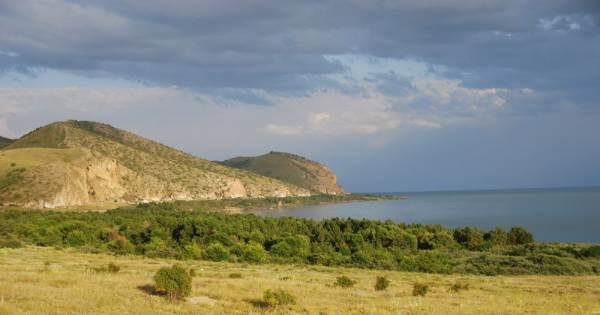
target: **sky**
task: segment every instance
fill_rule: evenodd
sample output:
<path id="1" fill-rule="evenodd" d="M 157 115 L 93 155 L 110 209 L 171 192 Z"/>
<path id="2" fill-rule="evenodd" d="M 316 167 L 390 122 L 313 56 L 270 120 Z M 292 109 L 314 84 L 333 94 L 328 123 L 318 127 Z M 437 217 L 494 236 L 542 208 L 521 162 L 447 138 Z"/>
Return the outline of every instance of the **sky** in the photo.
<path id="1" fill-rule="evenodd" d="M 108 0 L 98 1 L 56 0 L 0 0 L 0 135 L 15 138 L 35 128 L 56 121 L 75 119 L 105 122 L 214 161 L 241 155 L 258 155 L 272 150 L 292 152 L 324 163 L 337 173 L 339 181 L 347 191 L 362 192 L 480 189 L 600 185 L 600 2 L 595 0 L 499 1 L 454 0 L 444 1 L 335 0 L 307 1 L 210 1 Z"/>

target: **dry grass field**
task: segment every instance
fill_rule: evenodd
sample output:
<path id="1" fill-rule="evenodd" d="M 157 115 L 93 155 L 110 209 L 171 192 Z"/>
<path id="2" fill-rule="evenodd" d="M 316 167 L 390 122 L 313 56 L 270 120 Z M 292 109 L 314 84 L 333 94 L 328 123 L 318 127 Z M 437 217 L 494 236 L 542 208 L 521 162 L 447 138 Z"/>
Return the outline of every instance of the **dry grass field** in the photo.
<path id="1" fill-rule="evenodd" d="M 273 265 L 250 265 L 196 261 L 180 261 L 146 258 L 139 256 L 114 256 L 103 254 L 87 254 L 71 250 L 59 250 L 48 248 L 29 247 L 18 249 L 0 249 L 0 314 L 277 314 L 600 314 L 600 276 L 569 277 L 565 276 L 509 276 L 488 277 L 464 275 L 443 275 L 311 266 Z M 194 269 L 197 274 L 194 278 L 192 294 L 185 301 L 173 302 L 149 293 L 153 275 L 160 267 L 175 264 Z M 265 289 L 283 289 L 295 295 L 297 303 L 291 306 L 265 307 L 262 298 Z M 411 290 L 415 281 L 430 285 L 430 292 L 425 297 L 414 297 Z M 332 285 L 341 274 L 358 281 L 354 287 L 345 289 Z M 391 286 L 385 291 L 375 291 L 374 286 L 376 276 L 385 275 L 391 280 Z M 116 273 L 100 272 L 93 270 L 112 262 L 122 268 Z M 469 284 L 469 289 L 454 293 L 450 289 L 454 283 Z M 231 273 L 240 273 L 242 278 L 230 278 Z"/>

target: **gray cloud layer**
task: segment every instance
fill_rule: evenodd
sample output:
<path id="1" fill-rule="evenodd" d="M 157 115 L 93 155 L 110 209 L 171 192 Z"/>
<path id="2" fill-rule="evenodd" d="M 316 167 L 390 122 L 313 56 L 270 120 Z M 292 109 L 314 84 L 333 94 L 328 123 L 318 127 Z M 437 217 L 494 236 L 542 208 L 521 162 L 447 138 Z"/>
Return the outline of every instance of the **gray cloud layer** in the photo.
<path id="1" fill-rule="evenodd" d="M 600 184 L 600 123 L 600 70 L 600 0 L 508 1 L 504 0 L 336 1 L 254 1 L 0 0 L 0 135 L 16 136 L 45 123 L 68 118 L 102 120 L 214 160 L 241 154 L 259 154 L 272 149 L 295 152 L 324 162 L 334 169 L 345 186 L 352 191 L 479 188 Z"/>
<path id="2" fill-rule="evenodd" d="M 323 55 L 354 54 L 396 58 L 411 58 L 448 68 L 447 75 L 458 78 L 471 87 L 521 88 L 528 87 L 540 90 L 569 89 L 569 99 L 585 104 L 598 102 L 595 87 L 600 80 L 597 58 L 600 52 L 600 2 L 567 0 L 531 1 L 375 1 L 292 1 L 275 5 L 270 1 L 178 1 L 174 3 L 156 0 L 131 1 L 1 0 L 0 5 L 0 68 L 24 71 L 35 68 L 52 68 L 92 75 L 112 75 L 154 84 L 173 85 L 201 90 L 222 89 L 224 97 L 237 97 L 258 104 L 261 99 L 247 93 L 227 93 L 228 89 L 260 89 L 275 93 L 300 94 L 319 88 L 339 88 L 338 83 L 327 78 L 327 74 L 342 73 L 343 65 L 327 59 Z"/>

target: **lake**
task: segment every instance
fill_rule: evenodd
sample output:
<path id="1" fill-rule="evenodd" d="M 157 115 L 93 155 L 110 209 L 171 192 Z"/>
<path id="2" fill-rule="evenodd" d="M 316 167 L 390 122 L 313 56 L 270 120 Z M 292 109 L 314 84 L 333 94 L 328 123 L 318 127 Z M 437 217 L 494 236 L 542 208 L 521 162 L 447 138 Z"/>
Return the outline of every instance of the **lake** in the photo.
<path id="1" fill-rule="evenodd" d="M 538 241 L 555 242 L 589 242 L 600 243 L 600 188 L 552 188 L 550 189 L 530 189 L 440 192 L 394 193 L 393 194 L 407 196 L 407 200 L 391 200 L 308 206 L 275 210 L 261 210 L 252 212 L 264 216 L 289 216 L 316 219 L 330 218 L 334 217 L 379 220 L 392 220 L 396 222 L 434 224 L 439 224 L 450 227 L 473 226 L 488 230 L 496 226 L 507 228 L 514 226 L 523 226 L 532 232 Z"/>

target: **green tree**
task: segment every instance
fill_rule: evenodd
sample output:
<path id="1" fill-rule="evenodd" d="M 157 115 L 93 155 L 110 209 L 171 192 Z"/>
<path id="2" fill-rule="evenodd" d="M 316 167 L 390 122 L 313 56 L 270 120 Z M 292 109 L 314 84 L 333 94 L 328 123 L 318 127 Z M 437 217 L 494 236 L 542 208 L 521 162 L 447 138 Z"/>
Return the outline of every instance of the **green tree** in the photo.
<path id="1" fill-rule="evenodd" d="M 248 262 L 257 263 L 261 263 L 265 261 L 267 256 L 267 253 L 263 246 L 256 242 L 252 241 L 243 247 L 243 260 Z"/>
<path id="2" fill-rule="evenodd" d="M 209 260 L 216 261 L 225 261 L 229 259 L 229 255 L 230 255 L 229 249 L 222 244 L 220 243 L 212 243 L 207 247 L 205 252 L 204 253 L 204 257 Z"/>
<path id="3" fill-rule="evenodd" d="M 495 227 L 494 229 L 488 232 L 484 235 L 484 240 L 489 242 L 493 245 L 497 245 L 499 246 L 506 245 L 508 241 L 508 236 L 507 232 L 503 229 L 499 227 Z"/>
<path id="4" fill-rule="evenodd" d="M 464 247 L 470 250 L 480 250 L 484 242 L 483 236 L 483 232 L 477 228 L 469 227 L 462 227 L 464 228 L 459 228 L 455 230 L 453 235 L 455 240 Z"/>
<path id="5" fill-rule="evenodd" d="M 508 242 L 513 245 L 522 245 L 529 244 L 534 242 L 533 235 L 528 231 L 524 228 L 520 227 L 515 227 L 511 228 L 508 234 Z"/>
<path id="6" fill-rule="evenodd" d="M 69 246 L 74 247 L 78 247 L 83 246 L 86 242 L 87 237 L 86 236 L 82 231 L 78 230 L 73 230 L 68 233 L 66 237 L 66 244 Z"/>
<path id="7" fill-rule="evenodd" d="M 310 241 L 307 236 L 303 235 L 296 235 L 294 236 L 289 236 L 284 238 L 277 243 L 271 247 L 271 253 L 276 256 L 283 257 L 294 257 L 305 258 L 309 256 L 310 252 Z"/>

